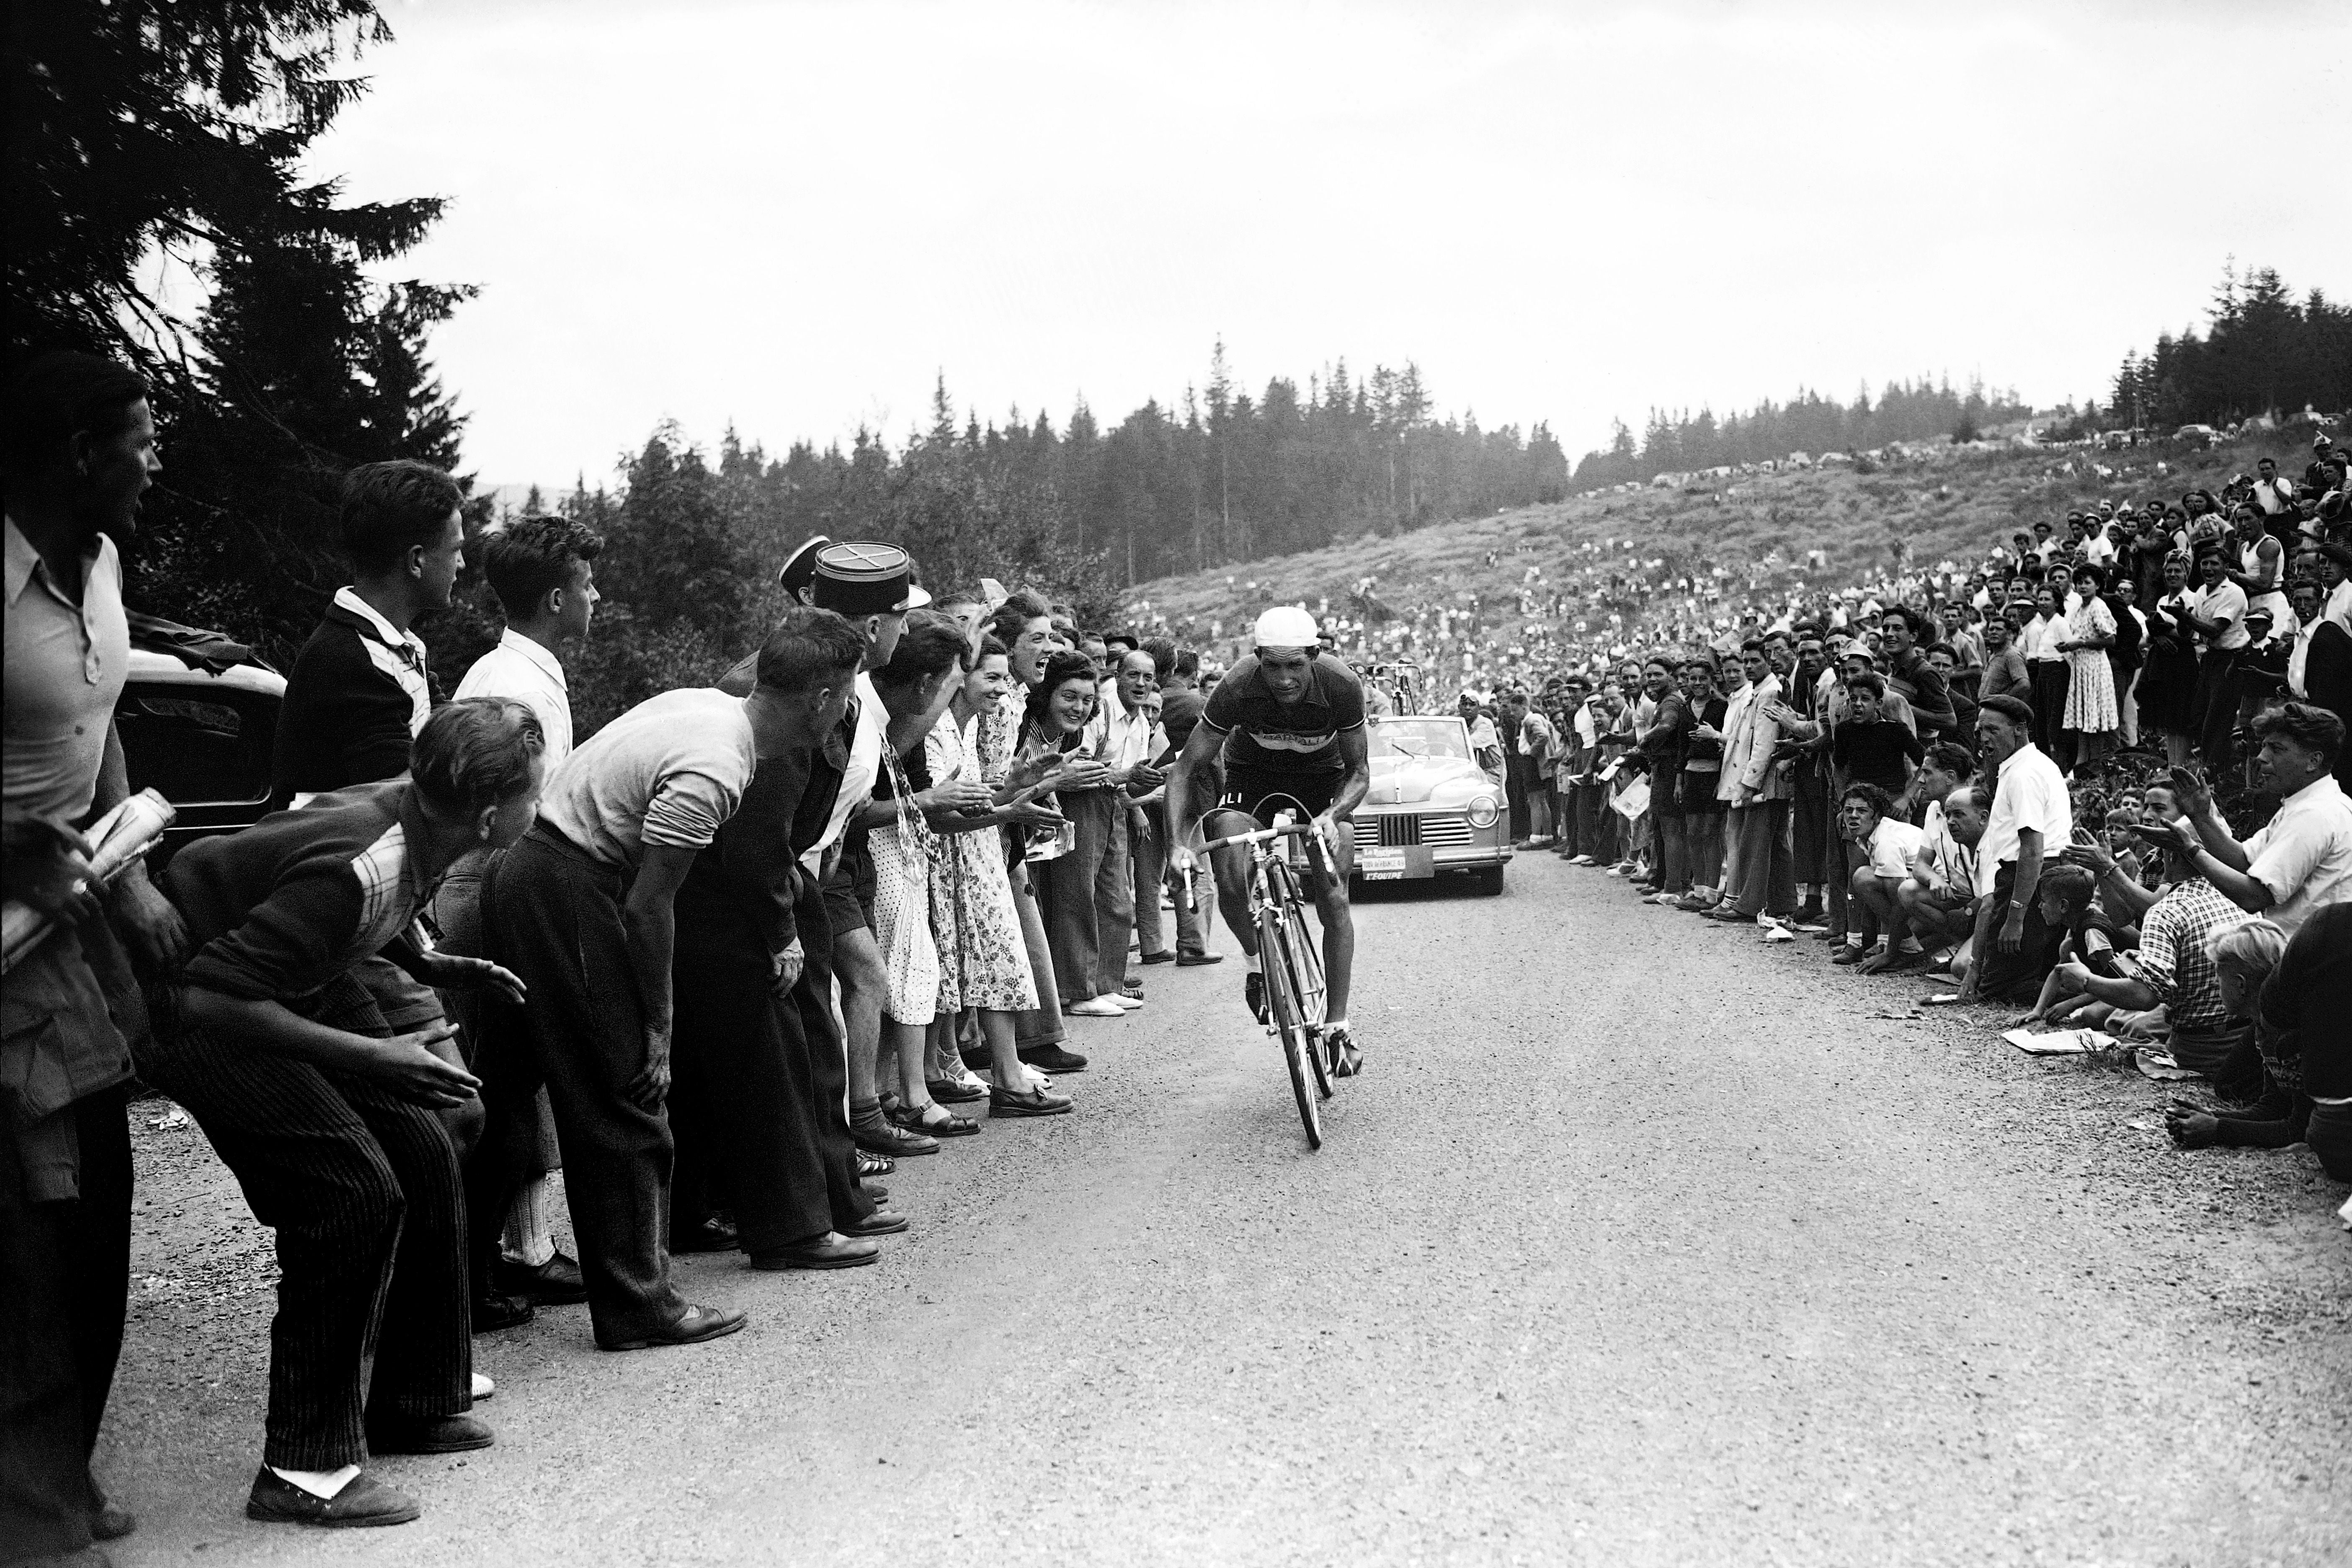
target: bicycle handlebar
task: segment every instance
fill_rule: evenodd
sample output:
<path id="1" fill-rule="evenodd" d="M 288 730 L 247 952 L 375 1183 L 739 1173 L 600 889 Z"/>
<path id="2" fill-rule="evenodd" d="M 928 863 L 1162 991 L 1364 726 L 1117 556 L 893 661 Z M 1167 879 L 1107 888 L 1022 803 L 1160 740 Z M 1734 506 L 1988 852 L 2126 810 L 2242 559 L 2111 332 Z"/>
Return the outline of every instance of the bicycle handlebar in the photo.
<path id="1" fill-rule="evenodd" d="M 1203 842 L 1199 847 L 1203 851 L 1223 847 L 1268 841 L 1280 837 L 1313 834 L 1316 830 L 1314 823 L 1311 821 L 1255 830 Z"/>

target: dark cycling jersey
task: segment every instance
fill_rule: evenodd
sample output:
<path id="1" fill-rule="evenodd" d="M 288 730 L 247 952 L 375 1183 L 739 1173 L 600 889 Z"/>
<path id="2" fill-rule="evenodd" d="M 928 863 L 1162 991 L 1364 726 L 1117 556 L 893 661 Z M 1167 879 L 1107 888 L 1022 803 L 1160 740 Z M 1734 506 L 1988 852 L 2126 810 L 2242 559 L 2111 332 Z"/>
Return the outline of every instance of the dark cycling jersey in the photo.
<path id="1" fill-rule="evenodd" d="M 1299 773 L 1339 773 L 1347 769 L 1337 740 L 1339 733 L 1360 730 L 1366 721 L 1363 691 L 1357 675 L 1341 660 L 1327 653 L 1316 656 L 1308 662 L 1306 689 L 1295 704 L 1284 706 L 1266 687 L 1255 654 L 1239 659 L 1210 696 L 1200 723 L 1224 738 L 1223 757 L 1228 767 Z"/>

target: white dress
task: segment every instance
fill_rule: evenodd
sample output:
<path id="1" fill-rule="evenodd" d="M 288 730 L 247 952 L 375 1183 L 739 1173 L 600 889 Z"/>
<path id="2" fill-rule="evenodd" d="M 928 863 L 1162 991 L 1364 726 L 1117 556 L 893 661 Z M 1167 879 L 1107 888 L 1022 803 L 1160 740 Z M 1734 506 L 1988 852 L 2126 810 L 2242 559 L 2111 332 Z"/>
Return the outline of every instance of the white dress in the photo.
<path id="1" fill-rule="evenodd" d="M 897 822 L 872 829 L 867 839 L 876 874 L 874 921 L 876 940 L 883 956 L 887 979 L 883 1012 L 890 1020 L 904 1025 L 928 1026 L 936 1015 L 940 990 L 940 971 L 931 913 L 931 844 L 937 837 L 909 803 L 911 787 L 896 754 L 886 745 L 881 752 L 897 812 Z"/>
<path id="2" fill-rule="evenodd" d="M 2086 734 L 2101 734 L 2117 731 L 2121 724 L 2108 650 L 2105 647 L 2077 647 L 2066 652 L 2070 673 L 2062 727 Z M 2079 642 L 2098 635 L 2112 639 L 2117 628 L 2112 614 L 2101 598 L 2088 595 L 2068 617 L 2066 636 Z"/>

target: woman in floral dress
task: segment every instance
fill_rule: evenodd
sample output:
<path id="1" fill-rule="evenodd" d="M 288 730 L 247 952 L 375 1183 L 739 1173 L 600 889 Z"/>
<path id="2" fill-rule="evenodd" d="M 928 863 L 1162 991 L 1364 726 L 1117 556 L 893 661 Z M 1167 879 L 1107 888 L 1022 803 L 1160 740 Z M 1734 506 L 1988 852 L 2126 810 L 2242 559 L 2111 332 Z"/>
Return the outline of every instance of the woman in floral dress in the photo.
<path id="1" fill-rule="evenodd" d="M 1038 991 L 1023 934 L 1000 837 L 982 828 L 1059 825 L 1058 814 L 1035 803 L 1039 781 L 1008 771 L 992 789 L 994 809 L 951 823 L 934 843 L 931 884 L 933 923 L 940 961 L 940 1015 L 976 1009 L 980 1029 L 992 1058 L 991 1111 L 993 1116 L 1056 1115 L 1071 1109 L 1070 1098 L 1050 1091 L 1042 1076 L 1020 1062 L 1015 1039 L 1017 1015 L 1038 1006 Z M 1016 686 L 1003 646 L 991 637 L 970 665 L 948 712 L 926 738 L 926 757 L 936 779 L 985 779 L 981 736 L 982 722 Z"/>
<path id="2" fill-rule="evenodd" d="M 2098 566 L 2086 564 L 2074 570 L 2076 605 L 2067 615 L 2066 626 L 2053 646 L 2065 654 L 2070 668 L 2062 729 L 2079 737 L 2078 771 L 2094 768 L 2121 725 L 2108 648 L 2115 643 L 2118 627 L 2104 599 L 2105 575 Z"/>

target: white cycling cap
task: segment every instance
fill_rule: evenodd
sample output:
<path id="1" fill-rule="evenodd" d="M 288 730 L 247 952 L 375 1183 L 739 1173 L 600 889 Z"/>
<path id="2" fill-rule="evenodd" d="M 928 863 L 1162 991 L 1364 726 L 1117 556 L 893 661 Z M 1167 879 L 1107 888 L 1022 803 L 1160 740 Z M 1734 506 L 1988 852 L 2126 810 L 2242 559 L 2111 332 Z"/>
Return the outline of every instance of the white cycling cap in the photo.
<path id="1" fill-rule="evenodd" d="M 1267 609 L 1257 618 L 1253 634 L 1254 646 L 1263 648 L 1304 648 L 1318 646 L 1318 628 L 1313 616 L 1302 607 L 1278 605 Z"/>

